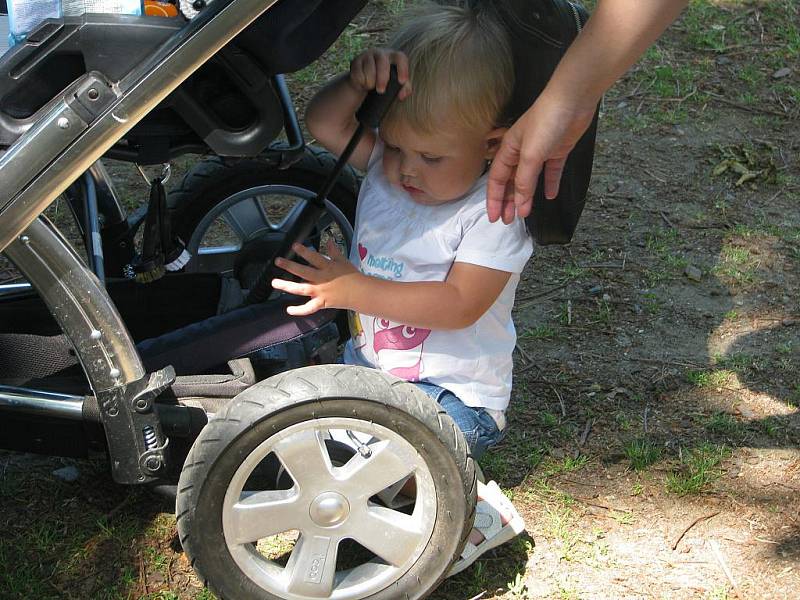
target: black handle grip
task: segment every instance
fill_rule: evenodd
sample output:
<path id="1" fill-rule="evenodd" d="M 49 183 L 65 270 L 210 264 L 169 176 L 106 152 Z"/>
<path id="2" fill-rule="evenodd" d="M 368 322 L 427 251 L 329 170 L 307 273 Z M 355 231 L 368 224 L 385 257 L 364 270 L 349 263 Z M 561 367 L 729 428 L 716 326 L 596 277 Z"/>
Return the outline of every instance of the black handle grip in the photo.
<path id="1" fill-rule="evenodd" d="M 391 65 L 390 70 L 390 77 L 385 92 L 381 95 L 374 90 L 369 93 L 356 113 L 356 118 L 363 126 L 373 129 L 377 128 L 394 100 L 397 96 L 402 86 L 399 82 L 396 65 Z"/>

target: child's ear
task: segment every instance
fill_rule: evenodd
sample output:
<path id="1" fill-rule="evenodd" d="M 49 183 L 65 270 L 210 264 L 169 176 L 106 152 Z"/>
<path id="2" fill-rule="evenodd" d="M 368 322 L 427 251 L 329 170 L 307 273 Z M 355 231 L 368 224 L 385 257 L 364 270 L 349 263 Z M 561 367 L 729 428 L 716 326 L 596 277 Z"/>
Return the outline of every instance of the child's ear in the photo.
<path id="1" fill-rule="evenodd" d="M 506 127 L 500 127 L 492 130 L 486 135 L 486 153 L 485 158 L 488 160 L 492 160 L 499 149 L 502 142 L 502 138 L 509 129 Z"/>

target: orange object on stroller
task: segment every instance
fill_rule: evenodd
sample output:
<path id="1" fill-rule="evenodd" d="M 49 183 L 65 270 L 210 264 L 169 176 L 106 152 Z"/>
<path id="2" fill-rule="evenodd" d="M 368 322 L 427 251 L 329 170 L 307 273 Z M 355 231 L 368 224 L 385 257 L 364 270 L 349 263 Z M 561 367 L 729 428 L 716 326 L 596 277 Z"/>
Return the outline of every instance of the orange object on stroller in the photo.
<path id="1" fill-rule="evenodd" d="M 145 0 L 144 7 L 145 15 L 150 16 L 173 17 L 178 16 L 178 11 L 175 5 L 171 3 L 154 0 Z"/>

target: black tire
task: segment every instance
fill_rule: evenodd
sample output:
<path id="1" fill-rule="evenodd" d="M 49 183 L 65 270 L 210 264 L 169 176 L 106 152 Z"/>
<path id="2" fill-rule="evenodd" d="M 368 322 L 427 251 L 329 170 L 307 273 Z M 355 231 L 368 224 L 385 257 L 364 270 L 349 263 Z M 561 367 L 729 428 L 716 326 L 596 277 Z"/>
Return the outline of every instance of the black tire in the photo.
<path id="1" fill-rule="evenodd" d="M 379 430 L 391 430 L 411 446 L 430 476 L 427 486 L 432 526 L 402 568 L 396 567 L 391 580 L 378 580 L 379 589 L 371 589 L 363 596 L 360 591 L 344 597 L 374 600 L 418 599 L 426 597 L 439 583 L 452 563 L 460 554 L 473 523 L 476 498 L 476 478 L 474 462 L 468 453 L 462 434 L 443 410 L 416 387 L 376 370 L 346 365 L 323 365 L 290 371 L 261 382 L 236 397 L 225 412 L 212 419 L 195 442 L 187 458 L 180 478 L 176 507 L 179 537 L 188 557 L 203 582 L 220 598 L 231 600 L 279 600 L 312 597 L 288 592 L 272 593 L 248 576 L 233 556 L 223 525 L 224 506 L 230 485 L 238 504 L 241 493 L 234 483 L 241 465 L 269 442 L 298 428 L 315 426 L 333 419 L 356 420 Z M 350 497 L 344 526 L 349 518 L 356 520 L 355 499 Z M 375 504 L 366 503 L 365 510 L 372 510 Z M 275 522 L 262 515 L 262 522 Z M 255 542 L 249 546 L 255 555 Z M 373 492 L 365 489 L 361 497 Z"/>
<path id="2" fill-rule="evenodd" d="M 315 192 L 320 189 L 336 162 L 332 154 L 313 146 L 307 146 L 302 158 L 287 169 L 280 169 L 275 161 L 263 158 L 232 160 L 214 156 L 197 163 L 184 177 L 179 187 L 170 191 L 167 202 L 173 215 L 173 230 L 184 240 L 188 240 L 203 217 L 221 201 L 242 190 L 269 184 L 295 185 Z M 360 183 L 354 171 L 349 166 L 343 170 L 328 197 L 344 214 L 350 222 L 354 223 L 357 196 Z"/>

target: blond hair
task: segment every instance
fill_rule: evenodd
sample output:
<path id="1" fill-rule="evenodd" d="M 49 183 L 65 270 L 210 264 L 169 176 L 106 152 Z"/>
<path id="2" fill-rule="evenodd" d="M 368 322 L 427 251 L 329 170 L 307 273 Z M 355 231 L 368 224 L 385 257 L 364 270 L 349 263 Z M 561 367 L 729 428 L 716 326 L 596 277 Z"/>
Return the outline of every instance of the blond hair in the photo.
<path id="1" fill-rule="evenodd" d="M 427 2 L 412 11 L 391 42 L 391 48 L 404 52 L 408 57 L 413 94 L 401 102 L 395 102 L 383 121 L 388 128 L 402 121 L 420 132 L 431 134 L 442 130 L 443 126 L 462 126 L 481 134 L 499 125 L 499 119 L 511 95 L 514 76 L 510 45 L 505 31 L 491 10 L 467 6 L 465 2 L 446 5 Z"/>

